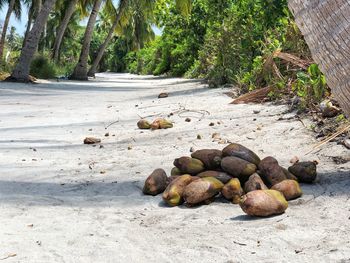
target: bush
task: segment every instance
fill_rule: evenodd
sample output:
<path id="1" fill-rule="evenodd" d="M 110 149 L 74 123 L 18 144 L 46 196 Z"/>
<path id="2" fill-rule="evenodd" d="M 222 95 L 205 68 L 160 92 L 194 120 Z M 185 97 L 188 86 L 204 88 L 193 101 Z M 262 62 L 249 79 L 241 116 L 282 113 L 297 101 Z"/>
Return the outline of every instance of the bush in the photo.
<path id="1" fill-rule="evenodd" d="M 37 78 L 46 79 L 55 78 L 56 76 L 56 69 L 53 63 L 50 62 L 46 57 L 42 56 L 38 56 L 33 59 L 33 60 L 30 67 L 30 74 L 35 77 Z"/>

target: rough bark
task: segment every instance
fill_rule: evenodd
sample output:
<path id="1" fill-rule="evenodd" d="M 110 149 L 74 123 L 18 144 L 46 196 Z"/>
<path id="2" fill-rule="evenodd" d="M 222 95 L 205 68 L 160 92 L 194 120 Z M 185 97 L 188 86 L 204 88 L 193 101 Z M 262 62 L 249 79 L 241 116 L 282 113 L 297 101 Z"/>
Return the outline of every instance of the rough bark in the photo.
<path id="1" fill-rule="evenodd" d="M 70 20 L 76 9 L 76 6 L 78 2 L 78 0 L 73 0 L 71 1 L 70 1 L 65 13 L 64 17 L 57 31 L 57 33 L 53 47 L 53 53 L 52 57 L 55 62 L 58 62 L 59 60 L 59 54 L 61 46 L 62 41 L 67 28 Z"/>
<path id="2" fill-rule="evenodd" d="M 120 3 L 117 15 L 113 24 L 109 31 L 109 32 L 105 40 L 101 45 L 99 48 L 98 53 L 92 64 L 92 65 L 88 73 L 88 76 L 93 77 L 95 77 L 95 74 L 97 70 L 97 68 L 103 56 L 108 45 L 111 40 L 116 29 L 120 20 L 122 13 L 126 5 L 128 0 L 121 0 Z"/>
<path id="3" fill-rule="evenodd" d="M 22 49 L 18 62 L 10 77 L 7 79 L 10 81 L 29 82 L 30 80 L 29 76 L 30 66 L 32 60 L 35 53 L 37 49 L 41 34 L 43 30 L 47 20 L 50 12 L 55 4 L 56 0 L 46 0 L 42 7 L 40 12 L 34 22 L 32 30 L 30 31 Z"/>
<path id="4" fill-rule="evenodd" d="M 3 26 L 2 32 L 0 40 L 0 61 L 3 57 L 4 47 L 5 43 L 6 35 L 10 19 L 12 13 L 14 8 L 15 2 L 15 0 L 11 0 L 9 4 L 7 12 Z"/>
<path id="5" fill-rule="evenodd" d="M 102 0 L 95 0 L 93 8 L 89 18 L 88 24 L 87 24 L 81 51 L 80 57 L 78 63 L 75 68 L 73 73 L 70 77 L 70 79 L 75 80 L 88 80 L 88 75 L 87 77 L 88 69 L 88 61 L 91 41 L 96 19 L 102 3 Z"/>
<path id="6" fill-rule="evenodd" d="M 327 82 L 346 115 L 350 118 L 350 26 L 350 0 L 289 0 L 289 7 L 294 15 L 298 26 L 303 34 L 315 61 L 327 78 Z"/>

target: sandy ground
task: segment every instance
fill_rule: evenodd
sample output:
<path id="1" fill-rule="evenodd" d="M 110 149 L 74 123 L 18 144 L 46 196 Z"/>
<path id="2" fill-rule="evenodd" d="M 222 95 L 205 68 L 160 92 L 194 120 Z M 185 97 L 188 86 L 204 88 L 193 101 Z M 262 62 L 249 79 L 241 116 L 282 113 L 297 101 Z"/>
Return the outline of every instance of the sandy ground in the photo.
<path id="1" fill-rule="evenodd" d="M 313 185 L 303 185 L 304 197 L 292 202 L 286 213 L 280 216 L 263 219 L 254 219 L 244 215 L 238 206 L 222 201 L 192 209 L 182 207 L 168 208 L 163 205 L 160 197 L 143 196 L 140 190 L 146 177 L 156 168 L 163 167 L 169 172 L 174 158 L 189 154 L 190 148 L 221 148 L 225 146 L 212 139 L 212 133 L 219 133 L 222 139 L 241 143 L 253 149 L 262 157 L 270 155 L 277 157 L 282 165 L 287 166 L 294 155 L 301 156 L 316 143 L 311 134 L 300 121 L 290 120 L 291 113 L 287 114 L 285 106 L 259 105 L 228 105 L 231 99 L 223 94 L 223 89 L 208 89 L 198 81 L 111 74 L 100 74 L 96 80 L 87 83 L 73 82 L 57 82 L 35 85 L 0 83 L 0 259 L 7 262 L 233 262 L 350 262 L 350 163 L 337 165 L 332 161 L 331 156 L 349 156 L 349 151 L 342 146 L 331 143 L 316 153 L 309 155 L 307 160 L 320 160 L 318 181 Z M 166 116 L 172 112 L 176 112 L 171 118 L 175 125 L 173 129 L 143 132 L 137 129 L 136 123 L 140 117 L 149 115 Z M 82 141 L 87 135 L 102 138 L 103 148 L 83 145 Z M 157 96 L 162 90 L 170 93 L 169 98 L 157 100 Z M 209 112 L 203 116 L 197 112 L 177 113 L 183 109 Z M 192 122 L 185 122 L 185 117 L 190 117 Z M 216 126 L 210 127 L 209 122 L 214 122 Z M 196 139 L 198 134 L 202 136 L 201 140 Z M 110 137 L 104 136 L 109 131 Z"/>

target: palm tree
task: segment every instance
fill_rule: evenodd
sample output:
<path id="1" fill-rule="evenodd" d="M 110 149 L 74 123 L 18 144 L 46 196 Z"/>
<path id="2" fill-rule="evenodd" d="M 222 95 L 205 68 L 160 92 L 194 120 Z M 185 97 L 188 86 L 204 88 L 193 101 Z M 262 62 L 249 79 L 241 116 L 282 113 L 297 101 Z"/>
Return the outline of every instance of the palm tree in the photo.
<path id="1" fill-rule="evenodd" d="M 325 0 L 321 1 L 317 0 L 310 0 L 306 1 L 298 0 L 289 0 L 289 7 L 295 16 L 296 22 L 303 34 L 315 61 L 326 76 L 327 81 L 339 103 L 348 117 L 350 118 L 350 80 L 349 76 L 350 68 L 350 0 Z"/>
<path id="2" fill-rule="evenodd" d="M 30 31 L 22 49 L 18 62 L 10 77 L 7 79 L 8 81 L 29 82 L 30 80 L 29 74 L 30 66 L 32 60 L 35 53 L 37 49 L 41 34 L 47 21 L 49 15 L 56 1 L 57 0 L 46 0 L 41 8 L 41 9 L 36 18 L 32 28 Z"/>
<path id="3" fill-rule="evenodd" d="M 113 24 L 111 27 L 105 40 L 101 45 L 98 50 L 97 56 L 96 57 L 93 61 L 92 65 L 88 73 L 88 76 L 93 77 L 94 77 L 98 66 L 109 43 L 110 42 L 119 23 L 124 11 L 128 4 L 128 0 L 120 0 L 118 10 L 113 11 L 116 12 Z"/>
<path id="4" fill-rule="evenodd" d="M 128 15 L 133 21 L 134 25 L 132 30 L 133 32 L 133 36 L 139 49 L 140 49 L 143 44 L 144 40 L 141 34 L 145 33 L 145 36 L 152 36 L 152 31 L 148 23 L 154 21 L 149 21 L 152 16 L 153 5 L 155 1 L 153 0 L 120 0 L 117 14 L 106 38 L 99 48 L 98 53 L 92 64 L 87 76 L 94 77 L 98 66 L 108 45 L 111 40 L 116 29 L 125 10 L 129 4 L 130 9 L 130 13 Z M 191 10 L 191 0 L 175 0 L 177 9 L 184 15 L 188 15 Z M 145 26 L 145 28 L 141 28 Z"/>
<path id="5" fill-rule="evenodd" d="M 68 2 L 68 5 L 66 9 L 65 8 L 65 13 L 63 18 L 57 30 L 55 41 L 53 46 L 53 50 L 52 57 L 55 62 L 58 62 L 59 58 L 59 54 L 63 38 L 71 18 L 76 10 L 77 6 L 79 0 L 67 0 L 65 4 Z"/>
<path id="6" fill-rule="evenodd" d="M 88 61 L 91 41 L 96 19 L 102 3 L 102 0 L 95 0 L 93 6 L 86 29 L 82 46 L 80 57 L 78 63 L 75 68 L 73 73 L 70 77 L 70 79 L 75 80 L 88 80 L 87 71 L 88 73 Z"/>
<path id="7" fill-rule="evenodd" d="M 24 36 L 23 42 L 23 46 L 28 36 L 30 31 L 32 27 L 33 22 L 37 16 L 39 12 L 40 7 L 41 9 L 42 0 L 23 0 L 24 4 L 27 6 L 28 10 L 28 17 L 26 29 Z"/>
<path id="8" fill-rule="evenodd" d="M 8 27 L 11 15 L 14 13 L 17 19 L 20 19 L 21 15 L 21 4 L 20 0 L 10 0 L 6 1 L 4 0 L 0 0 L 0 6 L 1 6 L 6 2 L 8 3 L 8 7 L 2 30 L 1 36 L 0 39 L 0 61 L 3 57 L 3 56 L 5 41 Z"/>

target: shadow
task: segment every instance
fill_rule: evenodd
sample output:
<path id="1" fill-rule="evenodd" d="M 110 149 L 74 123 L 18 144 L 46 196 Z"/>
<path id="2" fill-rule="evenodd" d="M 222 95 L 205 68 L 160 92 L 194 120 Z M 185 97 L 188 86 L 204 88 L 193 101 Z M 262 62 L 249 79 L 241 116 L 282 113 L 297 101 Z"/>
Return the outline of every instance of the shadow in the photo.
<path id="1" fill-rule="evenodd" d="M 0 204 L 9 203 L 42 206 L 50 205 L 57 206 L 106 206 L 111 204 L 109 203 L 124 203 L 128 206 L 136 206 L 149 201 L 148 196 L 144 196 L 138 181 L 108 182 L 98 182 L 70 183 L 66 184 L 43 182 L 30 182 L 8 181 L 0 181 L 0 195 L 1 197 Z"/>
<path id="2" fill-rule="evenodd" d="M 255 217 L 247 215 L 241 215 L 230 218 L 230 220 L 235 221 L 255 221 L 264 220 L 272 218 L 274 218 L 279 217 L 284 215 L 282 214 L 278 215 L 274 215 L 266 217 Z"/>

